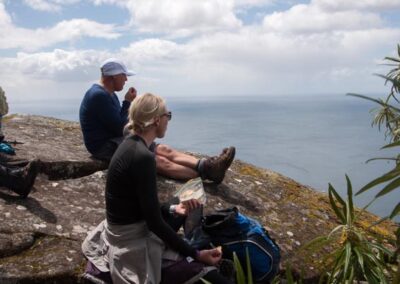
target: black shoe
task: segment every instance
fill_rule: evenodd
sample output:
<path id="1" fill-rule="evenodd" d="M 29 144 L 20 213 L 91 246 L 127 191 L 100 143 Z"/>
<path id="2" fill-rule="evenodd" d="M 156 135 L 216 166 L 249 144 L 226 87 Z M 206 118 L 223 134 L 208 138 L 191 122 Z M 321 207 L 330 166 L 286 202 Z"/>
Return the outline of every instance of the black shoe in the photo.
<path id="1" fill-rule="evenodd" d="M 235 268 L 234 263 L 232 260 L 228 259 L 221 259 L 221 260 L 218 265 L 218 270 L 221 275 L 230 280 L 234 282 L 233 283 L 235 282 L 236 272 Z"/>
<path id="2" fill-rule="evenodd" d="M 29 194 L 35 181 L 39 168 L 39 160 L 34 160 L 29 163 L 24 168 L 20 169 L 13 169 L 10 171 L 12 184 L 11 189 L 18 194 L 23 198 L 26 198 Z"/>

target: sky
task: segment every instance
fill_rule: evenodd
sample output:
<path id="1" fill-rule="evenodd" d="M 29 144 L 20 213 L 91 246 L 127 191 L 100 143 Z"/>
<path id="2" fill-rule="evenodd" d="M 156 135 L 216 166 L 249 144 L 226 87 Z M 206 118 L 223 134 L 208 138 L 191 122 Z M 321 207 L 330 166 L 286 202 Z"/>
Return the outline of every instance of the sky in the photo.
<path id="1" fill-rule="evenodd" d="M 135 86 L 139 93 L 150 92 L 166 97 L 227 96 L 320 95 L 343 94 L 349 92 L 386 94 L 388 88 L 374 73 L 385 73 L 390 69 L 382 64 L 384 56 L 395 56 L 400 37 L 400 0 L 314 0 L 308 1 L 272 0 L 0 0 L 0 85 L 6 92 L 9 101 L 45 100 L 56 100 L 68 98 L 81 98 L 90 85 L 99 80 L 101 62 L 110 57 L 115 57 L 124 61 L 137 74 L 129 79 L 127 86 Z"/>

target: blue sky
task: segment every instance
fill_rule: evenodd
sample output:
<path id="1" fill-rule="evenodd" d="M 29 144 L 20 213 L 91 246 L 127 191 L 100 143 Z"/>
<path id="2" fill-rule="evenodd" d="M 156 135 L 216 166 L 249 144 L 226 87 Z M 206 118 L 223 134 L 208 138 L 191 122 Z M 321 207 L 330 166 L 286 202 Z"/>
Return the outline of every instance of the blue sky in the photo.
<path id="1" fill-rule="evenodd" d="M 291 1 L 263 0 L 204 0 L 200 1 L 180 0 L 0 0 L 0 82 L 10 101 L 80 98 L 88 87 L 99 79 L 99 64 L 109 57 L 119 57 L 138 74 L 130 79 L 127 86 L 135 86 L 140 93 L 151 92 L 166 96 L 198 96 L 233 95 L 237 96 L 300 95 L 307 94 L 314 95 L 343 94 L 348 92 L 371 93 L 386 93 L 387 89 L 380 78 L 374 77 L 372 73 L 387 73 L 387 67 L 381 65 L 383 56 L 395 55 L 396 46 L 400 41 L 400 0 L 362 0 L 358 1 L 336 0 Z"/>

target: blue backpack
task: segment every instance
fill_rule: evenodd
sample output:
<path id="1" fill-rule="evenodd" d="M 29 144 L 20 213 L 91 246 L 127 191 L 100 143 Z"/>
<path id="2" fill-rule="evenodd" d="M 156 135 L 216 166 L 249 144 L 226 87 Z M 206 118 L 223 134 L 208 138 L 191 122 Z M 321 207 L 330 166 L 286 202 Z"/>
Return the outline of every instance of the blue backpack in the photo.
<path id="1" fill-rule="evenodd" d="M 246 251 L 248 250 L 251 264 L 253 280 L 258 283 L 266 283 L 272 280 L 279 271 L 280 253 L 280 248 L 268 234 L 268 233 L 257 221 L 239 213 L 237 207 L 221 210 L 212 214 L 204 216 L 202 222 L 201 226 L 196 228 L 188 237 L 190 244 L 198 249 L 205 249 L 214 246 L 222 246 L 223 254 L 224 258 L 233 258 L 233 252 L 236 253 L 243 267 L 246 265 Z"/>

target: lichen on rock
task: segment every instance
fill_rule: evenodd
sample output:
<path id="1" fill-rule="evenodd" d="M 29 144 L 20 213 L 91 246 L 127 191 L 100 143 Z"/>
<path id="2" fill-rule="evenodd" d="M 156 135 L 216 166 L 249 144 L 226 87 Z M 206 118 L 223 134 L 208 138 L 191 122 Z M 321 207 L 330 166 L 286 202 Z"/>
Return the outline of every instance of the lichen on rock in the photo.
<path id="1" fill-rule="evenodd" d="M 0 187 L 0 215 L 2 219 L 0 226 L 0 283 L 80 283 L 85 261 L 80 251 L 80 246 L 88 231 L 92 230 L 105 216 L 104 192 L 106 173 L 106 164 L 92 159 L 84 147 L 79 123 L 39 116 L 21 115 L 11 115 L 4 120 L 4 132 L 7 140 L 21 142 L 14 145 L 18 157 L 30 159 L 37 158 L 42 161 L 41 173 L 36 180 L 33 190 L 27 199 L 21 199 L 10 191 Z M 318 278 L 319 270 L 318 263 L 310 263 L 300 250 L 301 245 L 320 235 L 326 234 L 337 225 L 337 220 L 329 205 L 327 196 L 280 174 L 236 160 L 227 172 L 224 182 L 219 185 L 204 182 L 207 197 L 206 212 L 233 206 L 237 206 L 241 212 L 259 220 L 281 247 L 282 259 L 282 268 L 289 261 L 295 273 L 300 274 L 301 269 L 306 268 L 304 278 L 310 280 Z M 166 200 L 170 198 L 184 182 L 159 177 L 158 182 L 160 200 Z M 386 222 L 377 227 L 376 232 L 389 237 L 394 230 L 394 224 Z M 371 214 L 363 214 L 360 224 L 366 227 L 378 218 Z"/>

